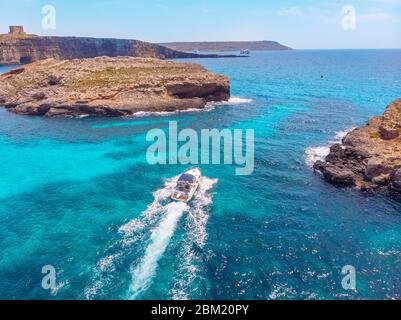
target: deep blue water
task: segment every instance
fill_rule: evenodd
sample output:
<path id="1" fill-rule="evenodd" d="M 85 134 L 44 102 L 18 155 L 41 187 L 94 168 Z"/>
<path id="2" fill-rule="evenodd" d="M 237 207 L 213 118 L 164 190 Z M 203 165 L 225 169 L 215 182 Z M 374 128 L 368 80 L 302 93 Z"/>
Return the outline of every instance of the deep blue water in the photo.
<path id="1" fill-rule="evenodd" d="M 135 119 L 53 119 L 19 116 L 0 110 L 0 299 L 340 299 L 401 299 L 401 200 L 385 193 L 368 193 L 350 189 L 339 189 L 325 182 L 310 169 L 311 158 L 321 156 L 326 147 L 342 132 L 365 123 L 370 116 L 379 115 L 392 100 L 401 97 L 401 50 L 356 50 L 352 51 L 305 51 L 254 53 L 250 59 L 208 59 L 195 61 L 216 72 L 230 76 L 233 96 L 253 101 L 218 107 L 208 112 L 186 113 L 167 116 L 152 116 Z M 169 120 L 177 120 L 180 128 L 238 128 L 255 130 L 255 173 L 250 176 L 237 177 L 232 166 L 202 166 L 205 177 L 198 195 L 189 208 L 167 202 L 171 179 L 189 167 L 185 166 L 149 166 L 144 154 L 149 145 L 144 138 L 150 128 L 166 128 Z M 341 269 L 346 265 L 354 265 L 357 271 L 357 292 L 347 291 L 341 287 Z M 53 265 L 57 271 L 57 289 L 51 293 L 43 289 L 41 269 L 45 265 Z M 0 66 L 0 73 L 9 69 Z"/>

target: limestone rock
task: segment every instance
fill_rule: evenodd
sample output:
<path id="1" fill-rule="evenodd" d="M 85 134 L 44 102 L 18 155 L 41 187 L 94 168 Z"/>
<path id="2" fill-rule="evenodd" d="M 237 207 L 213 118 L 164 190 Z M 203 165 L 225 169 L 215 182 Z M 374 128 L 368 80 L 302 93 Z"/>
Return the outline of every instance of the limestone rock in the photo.
<path id="1" fill-rule="evenodd" d="M 314 164 L 314 170 L 321 172 L 326 180 L 337 185 L 350 186 L 355 186 L 365 190 L 386 187 L 401 192 L 401 99 L 395 101 L 387 107 L 385 112 L 382 117 L 377 117 L 371 118 L 366 126 L 358 128 L 347 134 L 341 144 L 333 145 L 330 150 L 330 154 L 326 157 L 325 161 L 319 161 Z"/>
<path id="2" fill-rule="evenodd" d="M 401 169 L 397 169 L 399 170 L 394 171 L 391 177 L 390 188 L 395 191 L 400 192 L 401 192 Z"/>
<path id="3" fill-rule="evenodd" d="M 227 101 L 230 97 L 230 83 L 227 77 L 211 73 L 201 66 L 193 63 L 179 63 L 147 58 L 119 57 L 99 57 L 91 59 L 59 60 L 50 59 L 36 62 L 26 65 L 22 68 L 0 75 L 0 102 L 10 111 L 18 114 L 29 115 L 41 115 L 51 117 L 69 117 L 86 115 L 99 116 L 120 116 L 131 115 L 140 111 L 173 111 L 194 108 L 204 108 L 207 103 L 213 101 Z"/>
<path id="4" fill-rule="evenodd" d="M 91 58 L 103 56 L 114 57 L 123 56 L 164 59 L 193 58 L 216 58 L 223 57 L 223 55 L 209 54 L 199 54 L 187 52 L 183 52 L 168 48 L 164 46 L 136 40 L 77 37 L 59 37 L 39 36 L 25 33 L 22 27 L 18 26 L 12 26 L 9 34 L 0 34 L 0 64 L 24 64 L 51 58 L 61 60 Z M 227 57 L 238 57 L 234 55 L 224 55 Z"/>
<path id="5" fill-rule="evenodd" d="M 90 58 L 102 56 L 107 56 L 111 57 L 126 56 L 166 59 L 202 57 L 200 55 L 176 51 L 162 46 L 136 40 L 112 39 L 83 38 L 75 37 L 45 37 L 30 35 L 20 35 L 16 36 L 10 35 L 0 35 L 0 64 L 13 64 L 26 63 L 53 58 L 61 60 L 66 59 L 73 59 Z"/>
<path id="6" fill-rule="evenodd" d="M 400 134 L 398 129 L 392 127 L 386 126 L 388 125 L 384 125 L 380 127 L 380 134 L 382 139 L 385 140 L 392 140 L 397 138 Z"/>

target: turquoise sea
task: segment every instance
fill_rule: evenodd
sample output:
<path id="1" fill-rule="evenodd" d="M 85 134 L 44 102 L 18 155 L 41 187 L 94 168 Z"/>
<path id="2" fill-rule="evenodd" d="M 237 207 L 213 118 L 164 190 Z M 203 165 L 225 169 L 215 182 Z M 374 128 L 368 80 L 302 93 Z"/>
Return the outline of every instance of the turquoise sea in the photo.
<path id="1" fill-rule="evenodd" d="M 327 51 L 254 52 L 250 59 L 214 59 L 194 60 L 211 70 L 231 77 L 233 99 L 229 105 L 215 107 L 208 111 L 165 115 L 147 115 L 134 119 L 51 119 L 13 115 L 0 107 L 0 299 L 401 299 L 401 200 L 394 195 L 337 188 L 323 181 L 310 167 L 311 160 L 324 156 L 328 146 L 348 130 L 365 123 L 370 116 L 381 114 L 390 102 L 401 97 L 401 50 L 339 50 Z M 179 165 L 151 166 L 146 163 L 146 132 L 153 128 L 167 128 L 169 120 L 177 120 L 180 128 L 255 129 L 255 173 L 250 176 L 235 176 L 235 167 L 220 165 L 201 166 L 205 176 L 196 199 L 188 206 L 168 202 L 172 179 L 189 167 Z M 357 291 L 343 290 L 341 269 L 347 265 L 355 266 L 357 273 Z M 45 264 L 55 266 L 57 288 L 48 292 L 42 288 L 42 268 Z M 11 67 L 0 67 L 1 73 Z"/>

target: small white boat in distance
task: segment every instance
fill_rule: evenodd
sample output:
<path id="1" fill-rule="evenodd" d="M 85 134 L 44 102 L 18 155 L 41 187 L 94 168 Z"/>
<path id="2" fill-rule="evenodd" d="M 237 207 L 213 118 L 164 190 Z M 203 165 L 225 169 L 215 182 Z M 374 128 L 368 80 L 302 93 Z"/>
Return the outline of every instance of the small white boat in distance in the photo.
<path id="1" fill-rule="evenodd" d="M 196 168 L 188 171 L 180 176 L 177 183 L 175 190 L 173 191 L 172 198 L 173 200 L 187 203 L 187 202 L 191 201 L 195 194 L 200 184 L 202 175 L 200 168 Z"/>

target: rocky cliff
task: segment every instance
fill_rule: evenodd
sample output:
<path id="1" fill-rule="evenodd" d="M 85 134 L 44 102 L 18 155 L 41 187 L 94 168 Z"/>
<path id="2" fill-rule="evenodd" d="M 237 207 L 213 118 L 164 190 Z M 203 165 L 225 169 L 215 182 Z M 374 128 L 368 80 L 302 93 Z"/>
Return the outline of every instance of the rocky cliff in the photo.
<path id="1" fill-rule="evenodd" d="M 37 115 L 51 117 L 68 117 L 88 115 L 95 116 L 122 116 L 131 115 L 140 111 L 173 111 L 194 108 L 204 108 L 208 101 L 227 101 L 230 96 L 230 88 L 229 79 L 209 72 L 200 65 L 189 63 L 178 63 L 156 59 L 125 57 L 98 57 L 90 59 L 58 60 L 52 59 L 35 62 L 13 70 L 0 76 L 0 104 L 12 112 L 25 115 Z"/>
<path id="2" fill-rule="evenodd" d="M 134 40 L 108 39 L 68 37 L 44 37 L 29 35 L 18 36 L 0 35 L 0 64 L 11 64 L 28 63 L 40 60 L 52 58 L 60 60 L 90 58 L 101 56 L 117 57 L 118 56 L 127 56 L 166 59 L 187 58 L 214 58 L 220 56 L 214 55 L 201 55 L 181 52 L 155 44 Z"/>
<path id="3" fill-rule="evenodd" d="M 316 162 L 314 166 L 315 170 L 321 172 L 326 180 L 335 184 L 342 186 L 356 186 L 364 190 L 374 189 L 384 187 L 401 192 L 401 98 L 388 106 L 382 117 L 377 117 L 371 118 L 366 126 L 354 130 L 347 135 L 343 140 L 341 144 L 337 144 L 331 147 L 330 153 L 327 157 L 324 162 L 320 161 Z"/>

